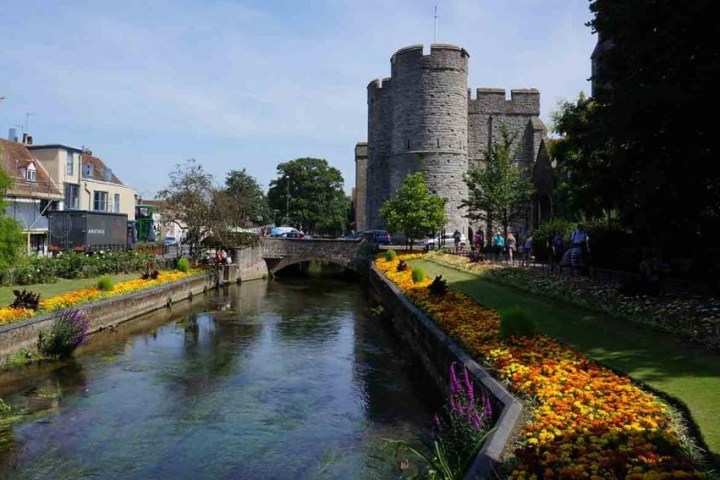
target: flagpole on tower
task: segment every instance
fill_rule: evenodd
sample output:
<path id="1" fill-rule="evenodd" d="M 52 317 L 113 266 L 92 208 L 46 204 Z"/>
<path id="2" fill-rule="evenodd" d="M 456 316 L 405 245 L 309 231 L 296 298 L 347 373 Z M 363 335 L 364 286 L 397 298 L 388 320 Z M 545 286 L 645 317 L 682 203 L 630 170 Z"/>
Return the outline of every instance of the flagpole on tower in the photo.
<path id="1" fill-rule="evenodd" d="M 435 5 L 435 8 L 434 13 L 435 11 L 434 18 L 434 43 L 437 43 L 437 5 Z"/>

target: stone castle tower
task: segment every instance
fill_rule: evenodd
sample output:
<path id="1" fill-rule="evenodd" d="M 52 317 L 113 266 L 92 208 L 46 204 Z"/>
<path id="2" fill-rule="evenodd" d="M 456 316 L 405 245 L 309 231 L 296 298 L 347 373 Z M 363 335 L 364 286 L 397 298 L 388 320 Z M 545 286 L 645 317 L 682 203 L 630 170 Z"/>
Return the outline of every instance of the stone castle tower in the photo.
<path id="1" fill-rule="evenodd" d="M 421 171 L 431 192 L 447 199 L 446 210 L 448 221 L 446 231 L 451 232 L 457 229 L 467 235 L 481 226 L 470 225 L 459 206 L 468 193 L 462 178 L 468 167 L 483 161 L 489 145 L 499 138 L 499 126 L 502 122 L 518 133 L 517 140 L 520 151 L 517 160 L 522 166 L 532 166 L 546 130 L 539 118 L 539 92 L 535 90 L 512 90 L 510 100 L 505 100 L 505 91 L 496 89 L 478 89 L 474 100 L 467 86 L 469 52 L 456 45 L 433 44 L 428 55 L 424 54 L 422 45 L 410 46 L 397 51 L 391 58 L 391 77 L 370 82 L 368 86 L 368 141 L 356 145 L 356 226 L 357 230 L 383 228 L 383 223 L 379 216 L 380 207 L 398 188 L 407 174 Z"/>

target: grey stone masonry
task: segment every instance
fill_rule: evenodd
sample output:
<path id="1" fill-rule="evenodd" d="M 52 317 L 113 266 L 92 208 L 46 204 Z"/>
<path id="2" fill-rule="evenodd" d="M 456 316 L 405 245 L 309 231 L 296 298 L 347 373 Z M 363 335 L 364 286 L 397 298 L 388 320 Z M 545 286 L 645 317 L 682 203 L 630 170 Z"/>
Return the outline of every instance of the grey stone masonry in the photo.
<path id="1" fill-rule="evenodd" d="M 420 44 L 397 50 L 391 59 L 391 77 L 368 84 L 368 131 L 366 176 L 360 174 L 361 162 L 356 162 L 356 194 L 358 199 L 365 197 L 365 212 L 356 211 L 358 224 L 370 229 L 384 228 L 384 224 L 379 215 L 380 206 L 398 189 L 407 174 L 421 171 L 432 193 L 448 199 L 446 210 L 448 217 L 447 232 L 457 229 L 468 235 L 468 222 L 459 206 L 468 194 L 463 178 L 469 167 L 482 164 L 491 145 L 500 139 L 500 127 L 503 123 L 516 133 L 517 161 L 522 166 L 530 168 L 534 163 L 547 130 L 540 119 L 540 92 L 535 89 L 512 89 L 508 100 L 504 89 L 478 88 L 474 99 L 467 85 L 469 53 L 456 45 L 432 44 L 428 55 Z"/>
<path id="2" fill-rule="evenodd" d="M 366 142 L 358 142 L 355 148 L 356 180 L 355 214 L 356 223 L 355 228 L 358 232 L 366 228 L 367 174 L 368 152 L 368 147 Z"/>

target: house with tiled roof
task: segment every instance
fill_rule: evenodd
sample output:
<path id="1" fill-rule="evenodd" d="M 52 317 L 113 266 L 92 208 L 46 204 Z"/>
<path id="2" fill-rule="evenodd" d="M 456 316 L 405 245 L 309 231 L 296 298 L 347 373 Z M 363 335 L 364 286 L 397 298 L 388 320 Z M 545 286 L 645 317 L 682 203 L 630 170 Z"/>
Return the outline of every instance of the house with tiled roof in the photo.
<path id="1" fill-rule="evenodd" d="M 45 211 L 57 209 L 64 197 L 60 187 L 52 178 L 41 162 L 34 158 L 26 146 L 15 141 L 0 139 L 0 164 L 13 180 L 13 186 L 5 191 L 3 195 L 7 202 L 6 215 L 16 220 L 20 223 L 27 238 L 27 247 L 28 253 L 43 254 L 47 252 L 47 243 L 48 223 Z"/>
<path id="2" fill-rule="evenodd" d="M 64 197 L 63 208 L 67 210 L 71 209 L 121 213 L 128 215 L 128 221 L 135 221 L 135 201 L 136 193 L 133 188 L 123 183 L 106 163 L 87 149 L 82 149 L 60 144 L 50 144 L 48 145 L 28 145 L 27 149 L 31 152 L 33 157 L 39 160 L 48 172 L 52 180 L 61 188 Z"/>

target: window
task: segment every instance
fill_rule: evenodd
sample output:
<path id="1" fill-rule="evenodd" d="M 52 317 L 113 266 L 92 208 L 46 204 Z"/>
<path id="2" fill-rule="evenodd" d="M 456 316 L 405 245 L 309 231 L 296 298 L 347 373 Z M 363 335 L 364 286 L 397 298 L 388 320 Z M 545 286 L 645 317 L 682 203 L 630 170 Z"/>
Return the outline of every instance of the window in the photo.
<path id="1" fill-rule="evenodd" d="M 119 213 L 120 211 L 120 194 L 116 193 L 115 195 L 114 193 L 114 212 Z"/>
<path id="2" fill-rule="evenodd" d="M 91 163 L 87 163 L 82 167 L 84 167 L 83 176 L 92 178 L 93 176 L 93 164 Z"/>
<path id="3" fill-rule="evenodd" d="M 108 211 L 108 192 L 98 191 L 94 191 L 94 199 L 93 210 L 98 211 Z"/>
<path id="4" fill-rule="evenodd" d="M 36 169 L 32 163 L 27 167 L 25 174 L 26 173 L 25 178 L 26 176 L 27 181 L 32 182 L 36 182 Z"/>
<path id="5" fill-rule="evenodd" d="M 71 177 L 74 173 L 74 154 L 68 150 L 67 154 L 66 167 L 66 175 Z"/>
<path id="6" fill-rule="evenodd" d="M 79 209 L 79 185 L 71 183 L 64 183 L 65 199 L 65 209 L 71 210 L 72 209 Z"/>

